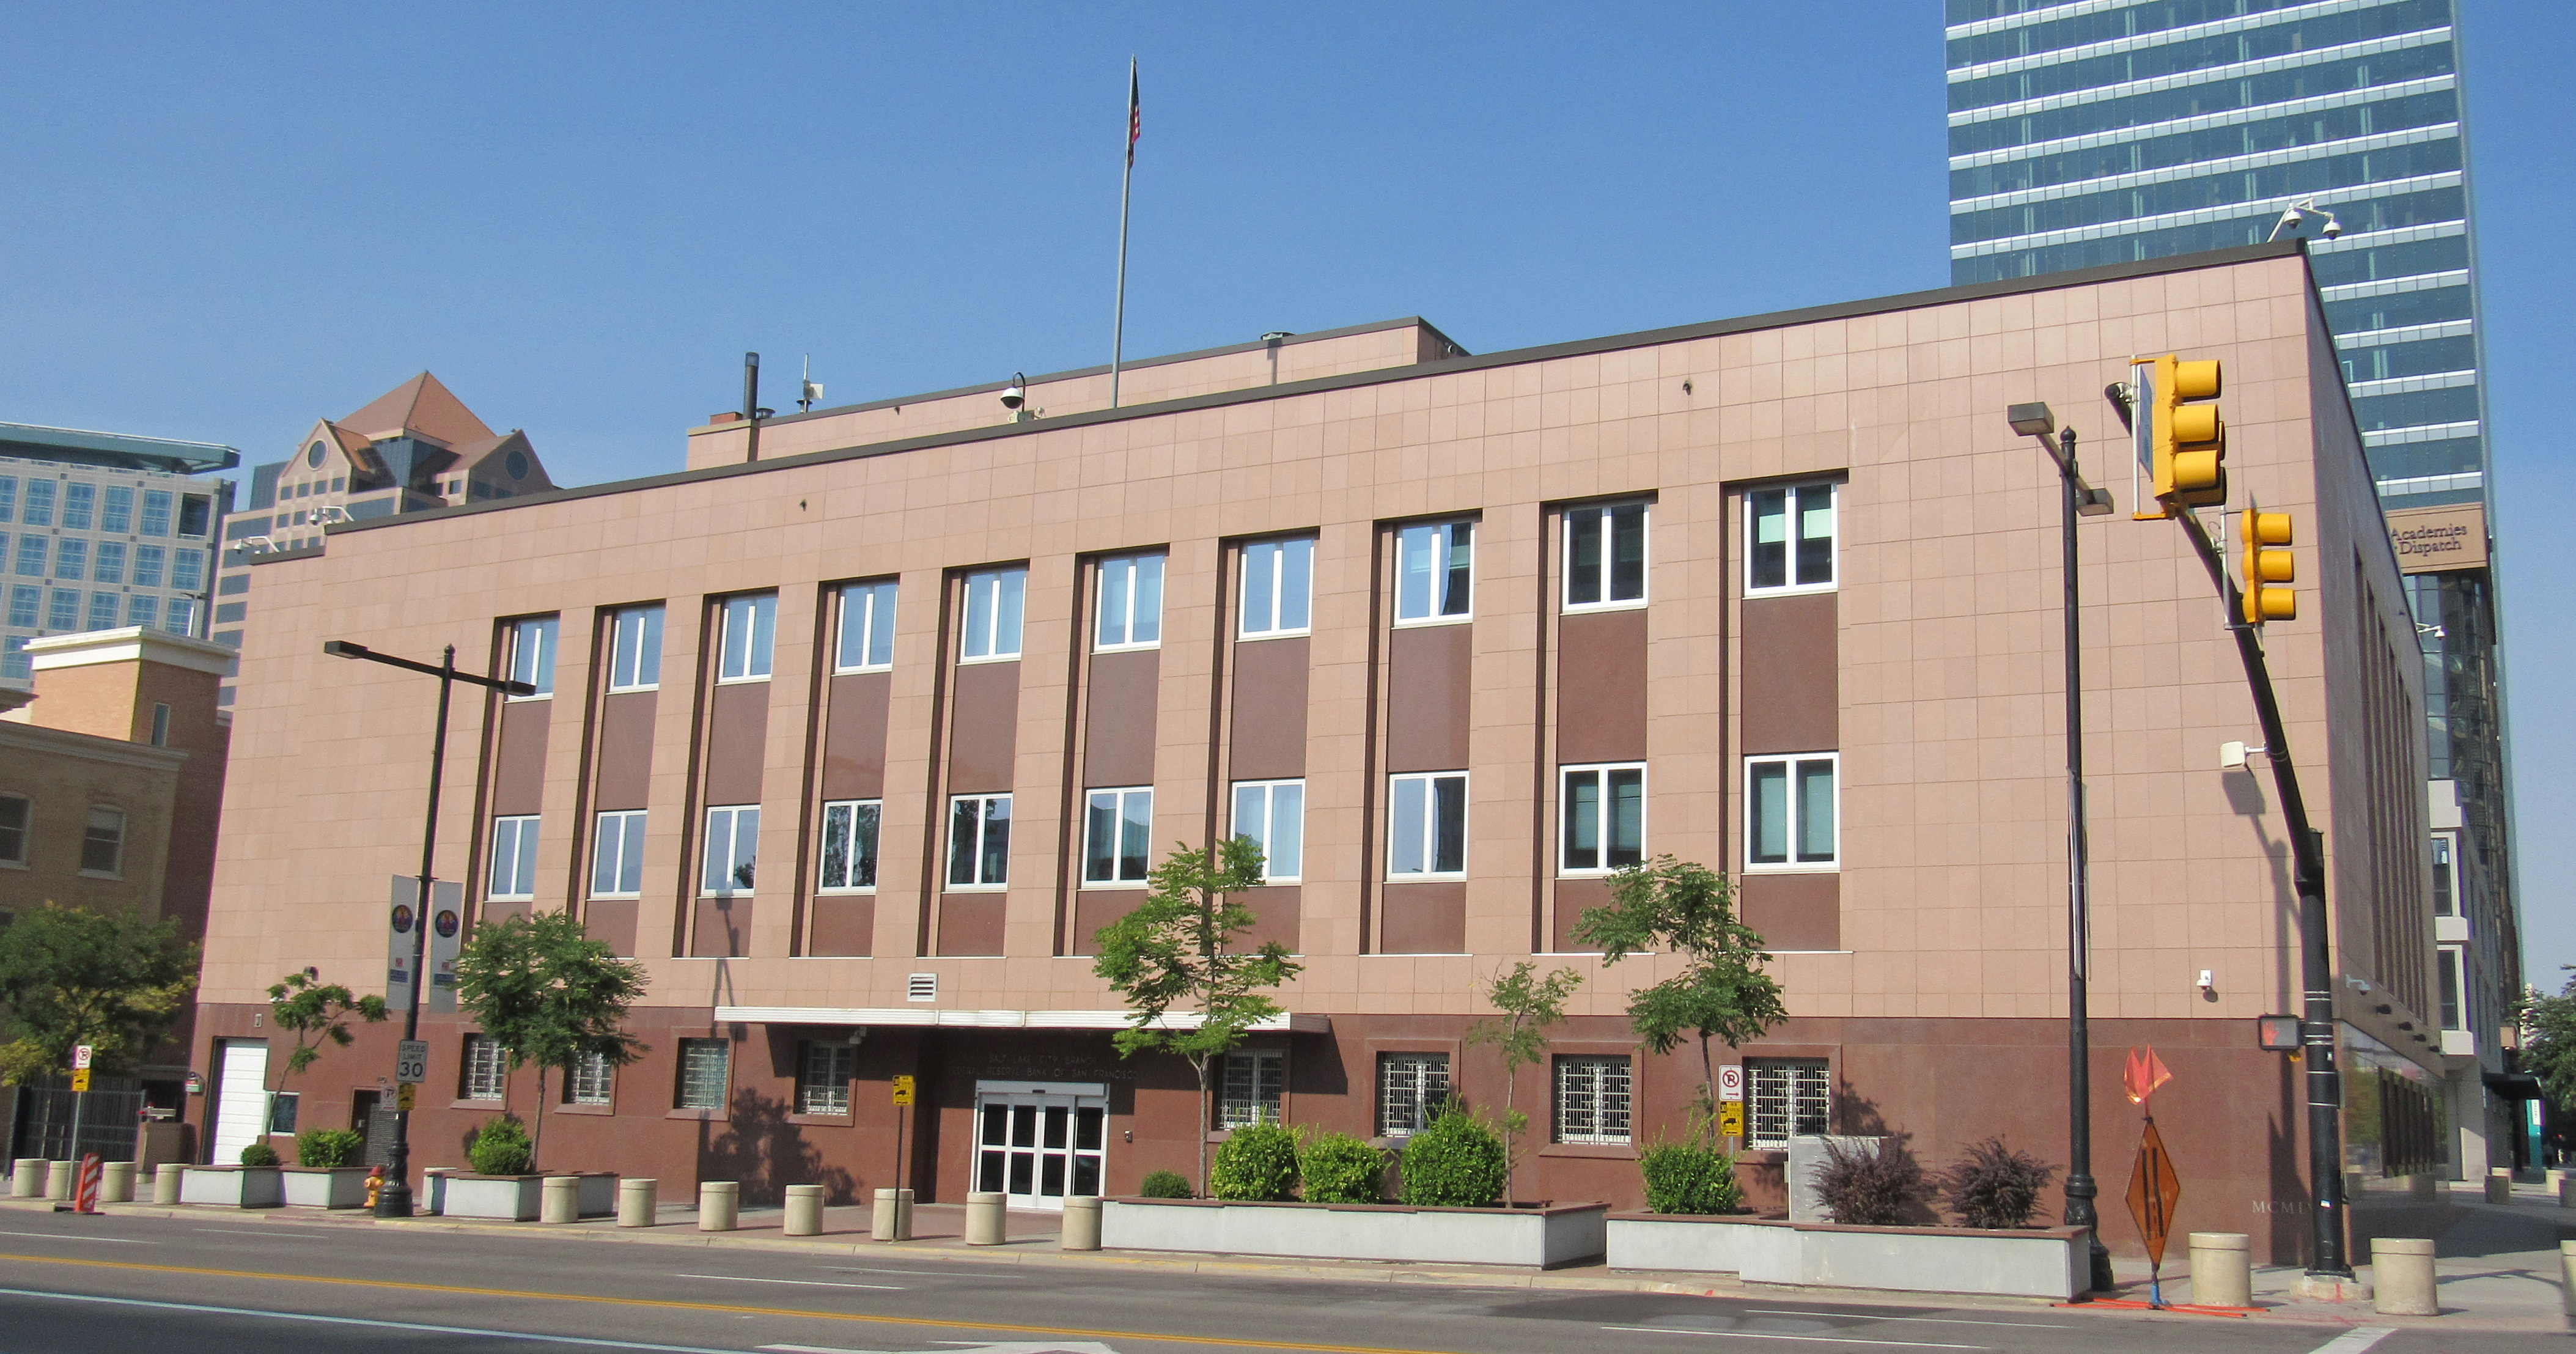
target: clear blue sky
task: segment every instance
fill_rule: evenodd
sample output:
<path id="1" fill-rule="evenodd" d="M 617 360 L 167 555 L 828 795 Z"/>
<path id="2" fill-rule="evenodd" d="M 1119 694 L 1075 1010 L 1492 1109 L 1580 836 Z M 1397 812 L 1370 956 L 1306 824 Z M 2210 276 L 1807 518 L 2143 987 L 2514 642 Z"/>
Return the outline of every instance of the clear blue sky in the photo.
<path id="1" fill-rule="evenodd" d="M 314 418 L 343 414 L 425 366 L 496 426 L 525 426 L 563 482 L 618 478 L 675 467 L 685 427 L 738 400 L 740 353 L 762 351 L 777 407 L 805 353 L 837 404 L 1107 360 L 1126 57 L 1142 58 L 1144 100 L 1127 351 L 1146 355 L 1418 313 L 1478 352 L 1946 284 L 1941 50 L 1938 0 L 1641 5 L 955 6 L 125 5 L 18 3 L 0 12 L 0 418 L 218 441 L 275 460 Z M 2576 31 L 2563 4 L 2467 0 L 2472 139 L 2507 564 L 2508 627 L 2530 970 L 2551 984 L 2576 950 L 2565 885 L 2576 859 L 2576 740 L 2561 715 L 2576 684 L 2564 599 L 2576 591 L 2576 538 L 2544 505 L 2576 497 L 2568 306 L 2576 181 L 2567 168 Z"/>

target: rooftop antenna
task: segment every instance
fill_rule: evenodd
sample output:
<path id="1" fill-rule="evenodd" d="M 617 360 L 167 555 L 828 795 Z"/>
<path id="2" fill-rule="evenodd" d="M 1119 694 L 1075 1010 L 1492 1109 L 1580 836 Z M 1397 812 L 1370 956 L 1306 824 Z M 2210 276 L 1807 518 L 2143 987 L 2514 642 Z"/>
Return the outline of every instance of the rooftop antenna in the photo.
<path id="1" fill-rule="evenodd" d="M 773 416 L 774 411 L 760 407 L 758 401 L 759 373 L 759 353 L 747 352 L 745 356 L 742 417 L 748 425 L 747 462 L 758 460 L 759 425 L 762 419 Z"/>
<path id="2" fill-rule="evenodd" d="M 805 355 L 802 377 L 800 383 L 800 397 L 798 401 L 800 412 L 810 412 L 811 407 L 823 397 L 823 387 L 810 379 L 810 353 Z"/>

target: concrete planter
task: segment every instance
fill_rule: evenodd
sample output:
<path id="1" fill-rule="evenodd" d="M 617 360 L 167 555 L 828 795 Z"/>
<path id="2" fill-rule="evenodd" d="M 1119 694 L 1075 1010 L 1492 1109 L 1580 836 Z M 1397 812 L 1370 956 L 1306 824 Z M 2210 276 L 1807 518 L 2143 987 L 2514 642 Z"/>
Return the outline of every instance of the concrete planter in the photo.
<path id="1" fill-rule="evenodd" d="M 548 1175 L 493 1176 L 449 1169 L 431 1177 L 431 1197 L 436 1211 L 444 1216 L 525 1221 L 538 1221 L 542 1212 L 543 1183 Z M 613 1173 L 585 1173 L 578 1175 L 578 1217 L 612 1216 L 615 1212 L 618 1176 Z"/>
<path id="2" fill-rule="evenodd" d="M 1271 1256 L 1555 1267 L 1597 1258 L 1604 1253 L 1607 1204 L 1594 1203 L 1520 1209 L 1418 1208 L 1400 1205 L 1360 1205 L 1120 1198 L 1102 1201 L 1100 1245 L 1112 1249 L 1200 1252 Z"/>
<path id="3" fill-rule="evenodd" d="M 368 1167 L 342 1167 L 322 1168 L 282 1167 L 284 1203 L 290 1206 L 342 1209 L 360 1207 L 365 1204 Z"/>
<path id="4" fill-rule="evenodd" d="M 2087 1232 L 2077 1227 L 1995 1231 L 1956 1228 L 1862 1227 L 1749 1218 L 1623 1213 L 1607 1218 L 1607 1260 L 1614 1269 L 1731 1272 L 1747 1282 L 2069 1299 L 2090 1286 Z"/>
<path id="5" fill-rule="evenodd" d="M 182 1182 L 180 1202 L 243 1208 L 276 1207 L 285 1203 L 282 1167 L 192 1165 L 187 1167 Z"/>

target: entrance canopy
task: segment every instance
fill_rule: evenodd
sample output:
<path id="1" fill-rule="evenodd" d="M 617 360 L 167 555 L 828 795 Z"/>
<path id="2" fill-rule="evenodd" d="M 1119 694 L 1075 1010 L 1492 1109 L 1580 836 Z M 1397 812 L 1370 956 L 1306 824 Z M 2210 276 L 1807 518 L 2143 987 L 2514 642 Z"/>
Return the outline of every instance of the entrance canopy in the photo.
<path id="1" fill-rule="evenodd" d="M 745 1006 L 718 1006 L 714 1010 L 715 1022 L 826 1026 L 891 1026 L 1053 1030 L 1116 1030 L 1133 1024 L 1131 1013 L 1121 1010 L 944 1010 L 915 1008 L 833 1008 Z M 1330 1016 L 1319 1013 L 1287 1013 L 1249 1027 L 1255 1033 L 1330 1034 Z M 1203 1019 L 1197 1012 L 1173 1012 L 1156 1022 L 1155 1028 L 1195 1029 Z"/>

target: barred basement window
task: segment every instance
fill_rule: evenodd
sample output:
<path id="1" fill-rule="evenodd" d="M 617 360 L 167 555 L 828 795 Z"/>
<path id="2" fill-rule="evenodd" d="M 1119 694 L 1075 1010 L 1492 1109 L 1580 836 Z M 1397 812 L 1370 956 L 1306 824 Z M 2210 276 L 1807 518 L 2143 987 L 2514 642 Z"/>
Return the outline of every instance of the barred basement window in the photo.
<path id="1" fill-rule="evenodd" d="M 1630 1142 L 1631 1066 L 1627 1056 L 1562 1056 L 1555 1059 L 1557 1142 L 1579 1144 L 1626 1144 Z"/>
<path id="2" fill-rule="evenodd" d="M 461 1061 L 463 1070 L 462 1099 L 500 1101 L 504 1095 L 504 1086 L 507 1069 L 503 1051 L 497 1043 L 485 1035 L 469 1034 L 464 1037 Z"/>
<path id="3" fill-rule="evenodd" d="M 1826 1060 L 1789 1059 L 1748 1059 L 1750 1148 L 1785 1150 L 1791 1137 L 1829 1133 L 1829 1070 Z"/>
<path id="4" fill-rule="evenodd" d="M 608 1106 L 612 1103 L 614 1070 L 604 1054 L 590 1053 L 582 1055 L 575 1061 L 568 1078 L 567 1103 L 590 1106 Z"/>
<path id="5" fill-rule="evenodd" d="M 1379 1135 L 1399 1138 L 1425 1127 L 1450 1094 L 1449 1056 L 1445 1053 L 1382 1053 L 1379 1057 Z"/>
<path id="6" fill-rule="evenodd" d="M 1222 1064 L 1218 1127 L 1230 1129 L 1265 1122 L 1282 1122 L 1285 1052 L 1274 1050 L 1240 1050 L 1226 1054 Z"/>
<path id="7" fill-rule="evenodd" d="M 801 1044 L 796 1091 L 798 1113 L 808 1115 L 846 1115 L 851 1112 L 850 1084 L 855 1076 L 857 1047 L 845 1042 L 806 1041 Z"/>
<path id="8" fill-rule="evenodd" d="M 722 1110 L 725 1106 L 729 1075 L 729 1043 L 720 1039 L 682 1039 L 680 1043 L 680 1080 L 677 1099 L 679 1109 Z"/>

